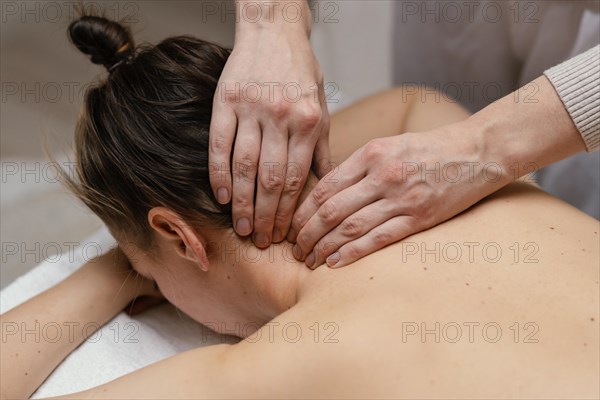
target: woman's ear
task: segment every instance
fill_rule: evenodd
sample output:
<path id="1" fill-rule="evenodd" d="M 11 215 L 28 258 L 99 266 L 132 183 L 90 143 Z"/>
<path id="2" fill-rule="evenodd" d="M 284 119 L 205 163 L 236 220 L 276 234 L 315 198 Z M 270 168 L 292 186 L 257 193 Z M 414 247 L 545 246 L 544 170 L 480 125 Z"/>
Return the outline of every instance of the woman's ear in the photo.
<path id="1" fill-rule="evenodd" d="M 205 247 L 202 240 L 197 234 L 179 215 L 164 207 L 154 207 L 148 213 L 148 221 L 153 230 L 157 233 L 159 238 L 167 248 L 171 247 L 179 256 L 197 264 L 201 270 L 208 271 L 209 265 L 208 259 Z"/>

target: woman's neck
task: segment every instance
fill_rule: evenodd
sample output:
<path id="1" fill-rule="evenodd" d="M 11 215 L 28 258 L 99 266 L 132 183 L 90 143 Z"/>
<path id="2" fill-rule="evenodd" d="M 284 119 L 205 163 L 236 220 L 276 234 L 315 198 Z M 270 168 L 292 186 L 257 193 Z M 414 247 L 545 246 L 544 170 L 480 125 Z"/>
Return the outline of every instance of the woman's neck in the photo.
<path id="1" fill-rule="evenodd" d="M 281 243 L 272 245 L 265 249 L 257 249 L 248 239 L 248 243 L 244 242 L 240 248 L 240 270 L 243 275 L 241 280 L 258 292 L 261 298 L 257 312 L 263 318 L 267 318 L 267 321 L 286 311 L 297 303 L 301 289 L 311 272 L 302 262 L 295 260 L 292 254 L 292 245 L 285 241 Z"/>
<path id="2" fill-rule="evenodd" d="M 260 296 L 255 311 L 257 319 L 268 321 L 291 308 L 297 303 L 311 273 L 304 263 L 295 259 L 292 252 L 293 245 L 286 241 L 272 245 L 265 249 L 258 249 L 249 238 L 241 239 L 231 229 L 228 235 L 220 240 L 221 244 L 229 241 L 233 242 L 233 246 L 237 249 L 241 276 L 240 280 L 258 292 Z M 298 206 L 304 200 L 318 181 L 311 172 L 299 199 Z"/>

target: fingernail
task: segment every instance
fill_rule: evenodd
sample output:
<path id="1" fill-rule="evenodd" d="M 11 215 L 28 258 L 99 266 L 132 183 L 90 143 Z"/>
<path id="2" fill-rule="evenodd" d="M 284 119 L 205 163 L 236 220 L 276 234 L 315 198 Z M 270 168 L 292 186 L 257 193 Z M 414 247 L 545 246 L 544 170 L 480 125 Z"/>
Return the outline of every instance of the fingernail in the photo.
<path id="1" fill-rule="evenodd" d="M 291 242 L 295 242 L 297 233 L 293 228 L 290 228 L 288 232 L 287 239 Z"/>
<path id="2" fill-rule="evenodd" d="M 315 261 L 315 258 L 314 251 L 313 251 L 308 254 L 308 255 L 305 262 L 308 267 L 312 269 L 314 265 Z"/>
<path id="3" fill-rule="evenodd" d="M 283 234 L 279 228 L 275 228 L 273 234 L 273 242 L 278 243 L 280 242 L 284 239 Z"/>
<path id="4" fill-rule="evenodd" d="M 223 187 L 222 187 L 217 190 L 217 199 L 220 204 L 227 204 L 229 201 L 229 192 L 227 188 Z"/>
<path id="5" fill-rule="evenodd" d="M 251 233 L 252 229 L 249 219 L 245 217 L 238 219 L 236 223 L 236 231 L 239 235 L 243 236 L 247 236 Z"/>
<path id="6" fill-rule="evenodd" d="M 294 256 L 297 260 L 301 260 L 302 258 L 302 252 L 299 246 L 297 244 L 293 246 L 292 251 Z"/>
<path id="7" fill-rule="evenodd" d="M 336 252 L 332 254 L 326 259 L 326 262 L 330 268 L 334 267 L 339 261 L 341 257 L 339 252 Z"/>
<path id="8" fill-rule="evenodd" d="M 256 245 L 260 247 L 267 247 L 270 243 L 269 236 L 265 233 L 260 232 L 262 233 L 255 233 L 253 240 Z"/>

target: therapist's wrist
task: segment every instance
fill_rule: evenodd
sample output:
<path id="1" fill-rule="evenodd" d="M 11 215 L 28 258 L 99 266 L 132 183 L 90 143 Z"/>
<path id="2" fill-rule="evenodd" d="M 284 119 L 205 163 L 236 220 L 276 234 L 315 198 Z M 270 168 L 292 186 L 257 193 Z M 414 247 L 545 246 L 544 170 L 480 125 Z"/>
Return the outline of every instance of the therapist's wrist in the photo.
<path id="1" fill-rule="evenodd" d="M 499 164 L 507 175 L 514 180 L 584 150 L 585 146 L 581 137 L 551 84 L 542 76 L 485 108 L 468 119 L 469 128 L 476 131 L 483 159 Z"/>
<path id="2" fill-rule="evenodd" d="M 477 118 L 471 118 L 440 128 L 443 137 L 447 138 L 443 146 L 444 157 L 450 160 L 448 168 L 458 163 L 465 171 L 458 176 L 462 177 L 460 183 L 465 184 L 470 188 L 468 197 L 476 201 L 499 190 L 517 178 L 511 170 L 510 158 L 505 156 L 503 152 L 499 150 L 494 137 L 495 126 L 493 121 L 481 121 Z"/>
<path id="3" fill-rule="evenodd" d="M 477 178 L 474 183 L 480 186 L 485 195 L 490 194 L 518 179 L 523 175 L 515 165 L 515 152 L 513 146 L 502 134 L 503 130 L 502 123 L 498 117 L 486 112 L 483 116 L 479 113 L 458 124 L 460 132 L 469 137 L 470 147 L 466 150 L 468 158 L 476 170 L 474 174 Z"/>
<path id="4" fill-rule="evenodd" d="M 257 34 L 272 33 L 279 35 L 283 34 L 291 36 L 300 36 L 307 39 L 310 37 L 312 24 L 312 14 L 307 0 L 239 0 L 235 2 L 236 8 L 236 32 L 235 39 L 236 43 L 247 39 L 252 41 Z"/>

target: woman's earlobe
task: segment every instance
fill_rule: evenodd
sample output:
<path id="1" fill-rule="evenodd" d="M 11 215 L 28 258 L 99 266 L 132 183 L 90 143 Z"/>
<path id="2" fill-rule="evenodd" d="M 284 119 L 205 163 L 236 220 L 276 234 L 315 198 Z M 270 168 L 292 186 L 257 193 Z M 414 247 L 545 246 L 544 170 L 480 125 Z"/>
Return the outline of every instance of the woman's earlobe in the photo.
<path id="1" fill-rule="evenodd" d="M 202 242 L 201 238 L 199 238 L 194 230 L 190 226 L 185 223 L 180 224 L 175 229 L 181 240 L 180 247 L 183 247 L 183 252 L 182 256 L 191 261 L 197 264 L 202 271 L 207 272 L 209 268 L 209 263 L 205 247 Z"/>
<path id="2" fill-rule="evenodd" d="M 194 243 L 196 240 L 191 240 L 187 244 L 185 240 L 181 239 L 177 245 L 177 252 L 179 256 L 188 260 L 198 265 L 198 267 L 203 271 L 207 273 L 209 269 L 208 264 L 208 259 L 203 245 L 198 240 L 198 244 Z"/>
<path id="3" fill-rule="evenodd" d="M 208 259 L 204 248 L 201 244 L 201 248 L 194 249 L 184 244 L 185 248 L 185 256 L 187 259 L 192 260 L 197 264 L 202 271 L 208 272 L 209 268 Z"/>

